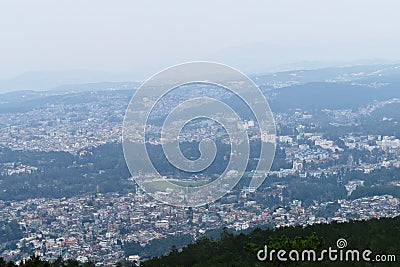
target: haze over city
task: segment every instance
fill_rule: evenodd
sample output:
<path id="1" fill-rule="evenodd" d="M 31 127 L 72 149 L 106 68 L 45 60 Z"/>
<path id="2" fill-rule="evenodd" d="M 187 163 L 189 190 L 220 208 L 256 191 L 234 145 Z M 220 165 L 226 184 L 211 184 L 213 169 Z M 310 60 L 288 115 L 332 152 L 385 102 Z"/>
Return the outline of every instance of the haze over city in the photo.
<path id="1" fill-rule="evenodd" d="M 397 12 L 400 8 L 399 1 L 335 1 L 329 2 L 313 1 L 248 1 L 244 2 L 220 1 L 202 1 L 194 4 L 184 1 L 115 1 L 53 1 L 47 0 L 31 1 L 27 0 L 13 1 L 6 0 L 0 2 L 0 31 L 2 35 L 0 46 L 0 92 L 27 89 L 45 90 L 64 84 L 93 82 L 142 80 L 165 67 L 187 61 L 200 60 L 216 61 L 234 66 L 248 74 L 293 69 L 302 69 L 364 63 L 385 63 L 400 60 L 400 36 L 396 34 L 400 26 Z"/>
<path id="2" fill-rule="evenodd" d="M 400 247 L 400 39 L 399 2 L 394 0 L 372 1 L 277 0 L 273 1 L 145 1 L 1 0 L 0 5 L 0 267 L 198 266 L 314 266 L 315 261 L 324 266 L 380 266 L 398 266 Z"/>

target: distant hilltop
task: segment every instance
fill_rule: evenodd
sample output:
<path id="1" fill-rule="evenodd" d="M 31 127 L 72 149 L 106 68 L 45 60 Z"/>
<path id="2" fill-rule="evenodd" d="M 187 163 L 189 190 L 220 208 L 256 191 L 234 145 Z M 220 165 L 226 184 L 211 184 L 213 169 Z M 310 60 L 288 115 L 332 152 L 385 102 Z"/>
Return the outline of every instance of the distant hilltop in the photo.
<path id="1" fill-rule="evenodd" d="M 76 90 L 102 90 L 111 85 L 117 85 L 126 82 L 140 84 L 136 78 L 140 76 L 143 80 L 151 76 L 154 72 L 145 74 L 139 70 L 130 72 L 127 74 L 111 74 L 107 72 L 78 69 L 76 70 L 33 71 L 27 72 L 12 78 L 0 78 L 0 94 L 14 91 L 27 90 L 44 91 L 74 88 Z M 363 78 L 352 74 L 363 73 L 370 75 L 388 75 L 387 70 L 393 70 L 399 74 L 400 69 L 396 69 L 400 64 L 390 63 L 376 63 L 364 62 L 360 64 L 356 63 L 346 64 L 340 64 L 308 62 L 299 62 L 295 64 L 289 64 L 272 68 L 257 68 L 257 70 L 244 67 L 242 70 L 256 81 L 259 86 L 263 82 L 285 81 L 289 83 L 282 83 L 282 85 L 290 85 L 291 81 L 295 84 L 301 83 L 333 80 L 337 79 L 342 80 L 353 80 Z M 234 64 L 231 66 L 236 66 L 241 64 Z M 97 87 L 92 85 L 98 85 Z"/>
<path id="2" fill-rule="evenodd" d="M 110 86 L 120 85 L 123 79 L 105 72 L 85 70 L 67 70 L 65 71 L 37 71 L 27 72 L 10 79 L 0 79 L 0 93 L 3 93 L 22 90 L 27 90 L 46 91 L 55 89 L 56 90 L 65 90 L 73 87 L 76 90 L 84 90 L 105 89 Z M 115 83 L 112 81 L 119 81 Z M 97 86 L 90 86 L 94 84 Z"/>

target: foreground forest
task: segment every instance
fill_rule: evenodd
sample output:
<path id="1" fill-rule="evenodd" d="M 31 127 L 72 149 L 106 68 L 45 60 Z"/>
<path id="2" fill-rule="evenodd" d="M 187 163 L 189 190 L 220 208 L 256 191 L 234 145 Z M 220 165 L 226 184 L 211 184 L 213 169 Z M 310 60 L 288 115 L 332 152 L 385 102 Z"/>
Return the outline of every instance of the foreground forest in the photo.
<path id="1" fill-rule="evenodd" d="M 305 228 L 299 227 L 282 228 L 277 230 L 264 230 L 256 229 L 248 234 L 235 234 L 225 230 L 218 241 L 207 238 L 201 238 L 179 251 L 174 249 L 167 255 L 144 262 L 142 266 L 267 266 L 389 266 L 397 266 L 400 259 L 400 217 L 392 218 L 373 219 L 368 221 L 353 221 L 349 223 L 338 223 L 313 225 Z M 257 259 L 257 252 L 267 244 L 269 248 L 277 250 L 284 249 L 288 251 L 294 249 L 300 251 L 307 249 L 313 249 L 320 251 L 329 247 L 337 249 L 336 243 L 339 238 L 344 238 L 348 245 L 346 249 L 357 249 L 362 252 L 367 249 L 372 251 L 371 258 L 379 254 L 396 255 L 396 262 L 364 262 L 361 258 L 359 262 L 331 262 L 326 258 L 321 262 L 288 262 L 268 261 L 262 262 Z"/>
<path id="2" fill-rule="evenodd" d="M 263 230 L 258 228 L 248 233 L 237 233 L 224 229 L 219 238 L 201 237 L 195 242 L 179 250 L 173 245 L 169 254 L 142 262 L 141 266 L 147 267 L 152 266 L 226 266 L 386 266 L 397 266 L 400 259 L 400 217 L 373 219 L 366 221 L 354 221 L 347 223 L 318 224 L 306 227 L 294 227 L 282 228 L 274 230 L 270 229 Z M 343 249 L 363 251 L 368 249 L 372 251 L 371 262 L 365 262 L 361 257 L 359 261 L 348 262 L 344 261 L 329 261 L 328 256 L 321 262 L 312 262 L 308 261 L 302 262 L 279 262 L 276 258 L 272 261 L 259 261 L 256 253 L 266 245 L 271 249 L 279 250 L 283 249 L 287 251 L 294 250 L 300 251 L 312 249 L 319 252 L 330 247 L 337 249 L 337 239 L 343 239 L 347 240 L 347 246 Z M 77 267 L 94 266 L 94 262 L 82 263 L 72 260 L 65 261 L 60 259 L 54 262 L 46 262 L 37 257 L 33 257 L 18 266 L 56 266 Z M 373 262 L 375 255 L 395 255 L 395 259 L 385 262 Z M 0 267 L 12 267 L 17 265 L 11 262 L 7 262 L 0 258 Z M 119 262 L 115 266 L 136 266 L 128 262 Z"/>

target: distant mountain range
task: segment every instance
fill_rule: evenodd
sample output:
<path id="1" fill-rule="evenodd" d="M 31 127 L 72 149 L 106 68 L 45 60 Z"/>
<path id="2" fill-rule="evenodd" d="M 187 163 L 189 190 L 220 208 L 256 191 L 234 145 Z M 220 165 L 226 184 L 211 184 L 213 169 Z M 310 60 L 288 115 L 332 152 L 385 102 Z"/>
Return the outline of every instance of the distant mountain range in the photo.
<path id="1" fill-rule="evenodd" d="M 292 57 L 294 52 L 286 53 L 290 49 L 281 47 L 260 45 L 254 45 L 249 47 L 245 47 L 244 51 L 251 51 L 251 54 L 243 53 L 243 47 L 233 47 L 220 51 L 214 55 L 210 55 L 208 60 L 215 61 L 230 65 L 239 69 L 247 74 L 257 74 L 257 76 L 263 73 L 288 73 L 292 70 L 310 70 L 318 72 L 322 70 L 337 71 L 345 70 L 348 68 L 342 66 L 351 66 L 358 65 L 361 69 L 366 65 L 393 64 L 387 61 L 377 59 L 352 62 L 346 62 L 342 61 L 338 62 L 310 60 L 299 60 Z M 137 80 L 139 76 L 145 79 L 158 70 L 165 68 L 169 64 L 165 64 L 161 67 L 151 66 L 144 66 L 148 71 L 146 72 L 142 69 L 131 69 L 124 73 L 116 73 L 83 69 L 61 70 L 47 70 L 31 71 L 23 73 L 15 77 L 7 78 L 0 78 L 0 93 L 10 92 L 20 90 L 32 90 L 45 91 L 54 89 L 62 86 L 121 81 L 130 81 Z M 293 63 L 282 64 L 282 57 L 287 57 L 286 62 L 295 62 Z M 265 53 L 265 51 L 274 51 L 278 49 L 282 53 Z"/>
<path id="2" fill-rule="evenodd" d="M 253 76 L 254 81 L 266 92 L 270 99 L 271 107 L 273 111 L 287 111 L 299 108 L 305 110 L 338 109 L 353 109 L 368 105 L 375 101 L 387 100 L 393 98 L 400 98 L 400 65 L 396 64 L 389 65 L 354 66 L 339 68 L 329 68 L 314 70 L 306 70 L 290 71 L 272 74 Z"/>
<path id="3" fill-rule="evenodd" d="M 96 89 L 111 85 L 110 81 L 118 81 L 120 79 L 114 75 L 104 72 L 85 70 L 67 70 L 65 71 L 37 71 L 27 72 L 13 78 L 0 80 L 0 93 L 2 93 L 20 90 L 30 90 L 45 91 L 55 89 L 65 90 L 70 87 L 80 91 L 80 87 Z M 88 84 L 93 84 L 93 83 L 99 86 L 88 86 Z"/>
<path id="4" fill-rule="evenodd" d="M 367 58 L 371 55 L 383 55 L 375 50 L 377 48 L 365 43 L 362 48 L 357 49 L 344 45 L 334 44 L 322 46 L 317 44 L 299 45 L 294 46 L 290 43 L 284 44 L 262 43 L 248 43 L 236 46 L 228 46 L 208 56 L 210 60 L 227 64 L 237 68 L 247 74 L 254 73 L 266 73 L 279 72 L 297 69 L 319 69 L 329 67 L 337 67 L 357 65 L 390 64 L 396 62 L 380 58 Z M 356 54 L 359 59 L 354 59 Z"/>
<path id="5" fill-rule="evenodd" d="M 400 98 L 400 64 L 384 64 L 382 65 L 363 65 L 335 68 L 327 68 L 312 70 L 298 70 L 281 72 L 269 74 L 252 75 L 251 77 L 266 95 L 274 112 L 285 112 L 296 109 L 309 110 L 336 109 L 353 109 L 369 105 L 376 101 L 381 101 L 393 98 Z M 42 90 L 38 91 L 30 90 L 10 92 L 1 95 L 0 104 L 0 112 L 20 111 L 39 107 L 44 104 L 52 101 L 64 99 L 66 94 L 72 94 L 68 101 L 73 97 L 82 99 L 91 96 L 84 92 L 101 91 L 109 91 L 134 90 L 140 86 L 140 82 L 99 82 L 95 83 L 69 84 L 53 87 L 49 90 Z"/>

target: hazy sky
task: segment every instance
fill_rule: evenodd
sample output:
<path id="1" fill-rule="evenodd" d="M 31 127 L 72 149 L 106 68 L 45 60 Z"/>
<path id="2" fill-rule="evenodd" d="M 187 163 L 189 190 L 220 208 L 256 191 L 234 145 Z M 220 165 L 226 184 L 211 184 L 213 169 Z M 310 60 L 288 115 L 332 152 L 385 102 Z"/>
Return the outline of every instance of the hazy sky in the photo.
<path id="1" fill-rule="evenodd" d="M 126 75 L 133 79 L 140 78 L 169 65 L 192 60 L 215 60 L 245 68 L 254 65 L 256 69 L 303 60 L 318 61 L 349 61 L 361 59 L 381 59 L 400 60 L 400 21 L 399 17 L 400 1 L 396 0 L 388 1 L 346 0 L 324 1 L 320 0 L 230 1 L 209 0 L 195 1 L 142 1 L 56 0 L 0 0 L 0 78 L 9 78 L 27 71 L 44 70 L 86 69 Z"/>

